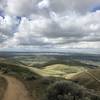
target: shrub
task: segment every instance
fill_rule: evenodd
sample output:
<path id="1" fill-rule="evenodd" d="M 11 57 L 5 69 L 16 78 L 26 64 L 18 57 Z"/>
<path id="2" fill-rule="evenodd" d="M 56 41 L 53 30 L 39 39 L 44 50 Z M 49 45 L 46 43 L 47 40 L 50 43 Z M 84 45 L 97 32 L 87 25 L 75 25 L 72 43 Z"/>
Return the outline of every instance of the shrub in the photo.
<path id="1" fill-rule="evenodd" d="M 87 95 L 87 90 L 85 89 L 81 86 L 74 83 L 70 81 L 60 81 L 56 82 L 48 87 L 46 96 L 46 100 L 95 100 L 90 98 L 92 97 L 88 94 Z M 100 99 L 95 99 L 98 100 Z"/>

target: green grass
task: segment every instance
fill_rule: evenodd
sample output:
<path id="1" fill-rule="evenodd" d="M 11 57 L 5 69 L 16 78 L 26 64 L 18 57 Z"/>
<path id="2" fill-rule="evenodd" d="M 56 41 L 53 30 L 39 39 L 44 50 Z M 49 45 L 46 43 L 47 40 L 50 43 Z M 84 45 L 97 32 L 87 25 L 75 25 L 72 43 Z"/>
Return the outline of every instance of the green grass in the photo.
<path id="1" fill-rule="evenodd" d="M 84 67 L 70 66 L 62 64 L 56 64 L 48 66 L 47 66 L 40 69 L 40 68 L 29 67 L 29 69 L 30 69 L 38 74 L 42 76 L 48 76 L 59 77 L 63 77 L 63 78 L 67 75 L 74 73 L 78 73 L 84 71 Z"/>
<path id="2" fill-rule="evenodd" d="M 85 63 L 75 60 L 70 60 L 66 59 L 68 60 L 58 59 L 57 60 L 53 60 L 45 61 L 42 63 L 38 63 L 39 61 L 36 63 L 32 63 L 34 64 L 30 66 L 32 67 L 39 68 L 44 68 L 44 67 L 53 65 L 57 64 L 61 64 L 70 66 L 74 66 L 88 68 L 98 68 L 99 66 L 94 65 Z M 36 62 L 35 60 L 34 62 Z M 49 58 L 48 57 L 48 59 L 49 59 Z"/>
<path id="3" fill-rule="evenodd" d="M 34 76 L 38 78 L 39 77 L 41 77 L 35 73 L 34 73 L 28 69 L 17 65 L 16 64 L 14 65 L 15 64 L 6 63 L 2 62 L 4 63 L 0 63 L 0 67 L 1 71 L 7 74 L 12 75 L 13 75 L 24 78 L 30 76 L 34 75 Z"/>

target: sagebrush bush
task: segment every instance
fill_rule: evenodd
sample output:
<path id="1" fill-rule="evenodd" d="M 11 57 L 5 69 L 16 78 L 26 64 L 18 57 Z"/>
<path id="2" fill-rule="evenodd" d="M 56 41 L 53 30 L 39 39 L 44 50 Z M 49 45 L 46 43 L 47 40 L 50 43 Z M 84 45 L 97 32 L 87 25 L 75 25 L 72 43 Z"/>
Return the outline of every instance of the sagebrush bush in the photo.
<path id="1" fill-rule="evenodd" d="M 81 86 L 74 83 L 70 81 L 59 81 L 57 82 L 56 82 L 48 87 L 46 96 L 46 100 L 95 100 L 90 98 L 92 97 L 88 94 L 87 95 L 87 90 Z M 100 99 L 95 99 L 98 100 Z"/>

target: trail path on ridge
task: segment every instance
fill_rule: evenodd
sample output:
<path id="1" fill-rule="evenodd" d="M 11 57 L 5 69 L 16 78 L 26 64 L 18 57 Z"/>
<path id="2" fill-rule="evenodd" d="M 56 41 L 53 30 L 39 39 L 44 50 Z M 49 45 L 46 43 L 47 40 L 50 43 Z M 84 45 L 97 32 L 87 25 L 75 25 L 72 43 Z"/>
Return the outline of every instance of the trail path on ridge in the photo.
<path id="1" fill-rule="evenodd" d="M 22 82 L 21 82 L 17 79 L 13 77 L 4 75 L 1 76 L 4 77 L 6 79 L 7 83 L 8 83 L 6 92 L 5 92 L 3 100 L 32 100 L 32 99 L 29 95 L 27 90 Z"/>

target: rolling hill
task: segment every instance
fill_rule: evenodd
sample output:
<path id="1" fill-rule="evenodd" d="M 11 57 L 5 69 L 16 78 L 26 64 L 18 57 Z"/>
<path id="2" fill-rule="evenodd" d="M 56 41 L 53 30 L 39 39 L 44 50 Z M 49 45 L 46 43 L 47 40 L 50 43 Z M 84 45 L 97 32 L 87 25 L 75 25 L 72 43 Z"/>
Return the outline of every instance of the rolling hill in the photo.
<path id="1" fill-rule="evenodd" d="M 100 69 L 89 69 L 88 72 L 85 71 L 76 75 L 71 78 L 71 80 L 72 80 L 77 83 L 84 86 L 89 89 L 93 89 L 94 90 L 100 94 Z"/>

